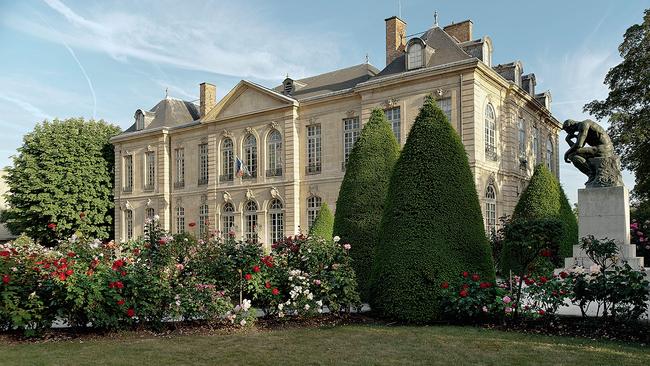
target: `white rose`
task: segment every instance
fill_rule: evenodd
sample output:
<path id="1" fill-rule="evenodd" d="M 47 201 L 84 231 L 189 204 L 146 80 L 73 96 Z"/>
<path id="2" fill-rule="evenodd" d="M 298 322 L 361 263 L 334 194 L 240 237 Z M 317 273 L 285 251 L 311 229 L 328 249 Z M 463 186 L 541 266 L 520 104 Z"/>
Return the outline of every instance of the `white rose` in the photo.
<path id="1" fill-rule="evenodd" d="M 309 310 L 310 308 L 310 307 L 307 303 L 304 307 L 305 310 Z"/>
<path id="2" fill-rule="evenodd" d="M 278 310 L 283 310 L 284 304 L 280 303 L 278 306 Z"/>
<path id="3" fill-rule="evenodd" d="M 333 240 L 335 243 L 340 241 L 340 237 L 339 236 L 335 236 L 334 235 Z"/>
<path id="4" fill-rule="evenodd" d="M 246 325 L 246 320 L 244 319 L 242 319 L 240 323 L 241 327 L 242 326 Z"/>
<path id="5" fill-rule="evenodd" d="M 308 300 L 312 300 L 313 298 L 313 294 L 309 293 L 308 295 L 307 293 L 307 298 Z"/>

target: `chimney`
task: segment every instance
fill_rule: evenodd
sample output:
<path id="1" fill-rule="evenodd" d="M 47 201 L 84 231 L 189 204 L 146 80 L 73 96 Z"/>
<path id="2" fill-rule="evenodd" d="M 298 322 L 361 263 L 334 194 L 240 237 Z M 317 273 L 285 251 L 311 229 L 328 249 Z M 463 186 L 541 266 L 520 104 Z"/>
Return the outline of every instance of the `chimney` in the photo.
<path id="1" fill-rule="evenodd" d="M 405 50 L 406 40 L 406 23 L 396 16 L 395 16 L 385 19 L 386 31 L 386 66 L 403 54 Z"/>
<path id="2" fill-rule="evenodd" d="M 444 27 L 443 30 L 449 35 L 457 39 L 459 43 L 470 41 L 472 40 L 472 30 L 473 22 L 470 20 L 466 20 L 459 23 L 453 23 Z"/>
<path id="3" fill-rule="evenodd" d="M 205 82 L 200 84 L 200 105 L 199 109 L 201 118 L 205 117 L 205 116 L 216 104 L 216 89 L 215 85 Z"/>

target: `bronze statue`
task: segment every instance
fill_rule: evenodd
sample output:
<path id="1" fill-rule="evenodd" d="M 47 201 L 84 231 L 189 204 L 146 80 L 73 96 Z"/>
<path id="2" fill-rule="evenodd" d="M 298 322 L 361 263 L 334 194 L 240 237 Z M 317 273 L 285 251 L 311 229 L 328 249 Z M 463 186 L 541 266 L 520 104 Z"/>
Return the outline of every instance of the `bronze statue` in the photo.
<path id="1" fill-rule="evenodd" d="M 566 152 L 564 156 L 565 162 L 571 163 L 589 178 L 585 185 L 587 188 L 598 187 L 604 187 L 623 186 L 620 170 L 620 160 L 614 153 L 613 145 L 606 131 L 602 127 L 592 120 L 577 121 L 568 119 L 564 122 L 563 129 L 567 134 L 566 140 L 570 147 Z"/>

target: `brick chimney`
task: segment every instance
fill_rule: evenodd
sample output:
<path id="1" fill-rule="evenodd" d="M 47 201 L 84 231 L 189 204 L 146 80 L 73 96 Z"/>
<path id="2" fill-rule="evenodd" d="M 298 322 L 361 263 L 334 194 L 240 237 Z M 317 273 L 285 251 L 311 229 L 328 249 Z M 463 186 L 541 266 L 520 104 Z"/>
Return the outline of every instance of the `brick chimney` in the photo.
<path id="1" fill-rule="evenodd" d="M 472 40 L 472 32 L 473 22 L 470 20 L 466 20 L 459 23 L 453 23 L 444 27 L 443 29 L 446 33 L 455 38 L 460 42 L 466 42 Z"/>
<path id="2" fill-rule="evenodd" d="M 405 50 L 406 40 L 406 23 L 396 16 L 395 16 L 385 19 L 386 31 L 386 66 L 403 54 Z"/>
<path id="3" fill-rule="evenodd" d="M 199 110 L 201 118 L 205 117 L 205 116 L 216 104 L 216 86 L 212 84 L 204 82 L 200 84 L 200 103 Z"/>

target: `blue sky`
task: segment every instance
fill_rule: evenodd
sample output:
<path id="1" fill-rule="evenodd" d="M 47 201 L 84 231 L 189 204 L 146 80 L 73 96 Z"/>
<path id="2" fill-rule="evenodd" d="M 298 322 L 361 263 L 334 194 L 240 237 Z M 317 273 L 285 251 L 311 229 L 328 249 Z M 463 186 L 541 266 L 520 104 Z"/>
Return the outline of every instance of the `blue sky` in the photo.
<path id="1" fill-rule="evenodd" d="M 248 79 L 267 86 L 275 86 L 288 74 L 296 79 L 364 62 L 367 53 L 371 63 L 379 68 L 384 66 L 384 19 L 398 13 L 398 1 L 240 1 L 236 2 L 182 1 L 75 1 L 67 0 L 0 1 L 0 166 L 11 164 L 11 156 L 21 144 L 23 135 L 44 119 L 75 117 L 100 118 L 126 128 L 132 124 L 134 111 L 139 108 L 150 108 L 163 98 L 167 87 L 171 96 L 189 100 L 198 99 L 198 84 L 205 81 L 216 83 L 219 99 L 241 79 Z M 607 70 L 620 61 L 617 48 L 627 27 L 642 20 L 643 9 L 650 7 L 650 1 L 427 1 L 401 0 L 401 16 L 408 24 L 407 34 L 425 31 L 433 25 L 433 12 L 437 10 L 441 26 L 470 18 L 474 23 L 474 38 L 489 34 L 494 43 L 494 64 L 522 60 L 525 72 L 535 72 L 538 81 L 537 90 L 551 90 L 553 97 L 552 111 L 559 120 L 588 118 L 581 112 L 584 103 L 607 96 L 607 89 L 602 83 Z M 561 164 L 561 179 L 570 199 L 575 202 L 577 191 L 586 179 L 568 164 Z M 633 177 L 626 173 L 624 178 L 629 188 L 633 187 Z"/>

